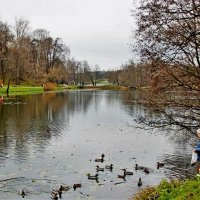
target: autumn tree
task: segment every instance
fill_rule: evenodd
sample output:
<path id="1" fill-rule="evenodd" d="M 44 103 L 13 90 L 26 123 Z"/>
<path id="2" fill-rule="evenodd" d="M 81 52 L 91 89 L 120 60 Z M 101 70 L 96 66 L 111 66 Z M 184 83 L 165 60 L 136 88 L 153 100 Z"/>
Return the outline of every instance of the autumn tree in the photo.
<path id="1" fill-rule="evenodd" d="M 99 64 L 96 64 L 91 72 L 91 77 L 90 75 L 91 81 L 93 86 L 96 86 L 97 83 L 98 73 L 100 69 L 98 65 Z"/>
<path id="2" fill-rule="evenodd" d="M 41 75 L 43 75 L 43 79 L 48 79 L 48 81 L 56 81 L 60 80 L 61 82 L 65 81 L 66 78 L 63 77 L 66 75 L 67 62 L 70 54 L 70 50 L 63 42 L 60 38 L 53 39 L 46 30 L 42 29 L 37 29 L 33 32 L 32 37 L 32 53 L 33 63 L 35 71 L 37 77 L 41 79 Z M 46 76 L 44 76 L 44 71 L 46 74 Z"/>
<path id="3" fill-rule="evenodd" d="M 120 71 L 118 70 L 111 70 L 107 72 L 107 76 L 108 82 L 113 84 L 117 85 L 121 84 L 119 82 L 119 75 Z"/>
<path id="4" fill-rule="evenodd" d="M 33 69 L 34 79 L 34 83 L 42 79 L 44 79 L 44 72 L 46 67 L 45 46 L 45 39 L 49 37 L 49 33 L 47 30 L 43 29 L 37 29 L 33 31 L 32 34 L 31 38 L 32 38 L 31 44 L 32 56 L 32 62 L 34 70 Z"/>
<path id="5" fill-rule="evenodd" d="M 9 60 L 8 62 L 9 56 L 9 43 L 11 43 L 12 39 L 12 35 L 10 30 L 7 24 L 0 21 L 0 79 L 4 84 L 6 77 L 7 72 L 8 74 L 8 66 Z"/>
<path id="6" fill-rule="evenodd" d="M 22 17 L 18 18 L 16 16 L 15 20 L 15 24 L 12 26 L 8 26 L 7 24 L 0 21 L 0 82 L 8 81 L 8 87 L 7 91 L 9 91 L 10 82 L 17 85 L 21 83 L 36 85 L 50 81 L 51 82 L 63 83 L 65 82 L 72 81 L 76 84 L 83 85 L 91 80 L 91 69 L 87 61 L 78 61 L 74 59 L 70 59 L 70 50 L 68 46 L 63 42 L 61 38 L 53 38 L 47 30 L 43 29 L 37 29 L 32 32 L 30 30 L 29 21 Z"/>
<path id="7" fill-rule="evenodd" d="M 133 50 L 138 52 L 143 60 L 154 68 L 153 73 L 153 84 L 158 83 L 157 88 L 161 84 L 160 90 L 153 91 L 149 102 L 156 108 L 159 108 L 161 104 L 169 107 L 164 111 L 171 124 L 177 125 L 191 131 L 199 125 L 200 114 L 199 110 L 200 80 L 200 0 L 142 0 L 139 8 L 134 14 L 137 18 L 137 23 L 138 27 L 135 34 L 136 42 L 133 46 Z"/>
<path id="8" fill-rule="evenodd" d="M 23 18 L 15 18 L 14 33 L 15 38 L 14 43 L 12 50 L 13 59 L 14 59 L 15 74 L 15 78 L 16 84 L 19 84 L 21 80 L 22 80 L 26 79 L 28 70 L 27 68 L 29 65 L 29 60 L 30 56 L 29 55 L 30 51 L 30 46 L 29 27 L 29 21 Z"/>
<path id="9" fill-rule="evenodd" d="M 69 58 L 66 63 L 67 67 L 68 77 L 68 81 L 73 84 L 77 85 L 78 83 L 78 73 L 80 66 L 79 68 L 80 64 L 80 61 L 75 60 L 75 58 L 71 58 L 71 59 Z"/>
<path id="10" fill-rule="evenodd" d="M 86 60 L 82 60 L 84 61 L 79 62 L 78 69 L 78 81 L 80 86 L 82 87 L 91 80 L 91 69 L 87 61 Z"/>

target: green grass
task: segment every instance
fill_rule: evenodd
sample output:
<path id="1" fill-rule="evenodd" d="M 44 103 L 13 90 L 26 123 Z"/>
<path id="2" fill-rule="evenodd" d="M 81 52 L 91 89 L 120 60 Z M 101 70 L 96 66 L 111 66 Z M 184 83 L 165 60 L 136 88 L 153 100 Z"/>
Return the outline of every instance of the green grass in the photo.
<path id="1" fill-rule="evenodd" d="M 10 86 L 9 91 L 9 95 L 23 95 L 30 94 L 43 93 L 43 89 L 42 87 L 38 87 L 24 86 Z M 6 95 L 6 93 L 7 87 L 5 86 L 2 88 L 0 88 L 0 95 L 4 95 L 2 96 Z"/>
<path id="2" fill-rule="evenodd" d="M 108 85 L 109 84 L 107 80 L 103 79 L 98 80 L 96 82 L 97 84 L 101 84 Z"/>
<path id="3" fill-rule="evenodd" d="M 30 86 L 19 85 L 21 86 L 16 85 L 18 86 L 10 86 L 9 91 L 9 95 L 23 95 L 32 94 L 43 93 L 44 91 L 43 87 L 39 86 L 34 86 L 36 87 Z M 69 86 L 58 85 L 57 87 L 56 85 L 55 91 L 60 91 L 66 89 L 74 90 L 79 89 L 92 89 L 109 90 L 118 90 L 125 89 L 124 87 L 115 85 L 111 85 L 95 86 L 86 86 L 82 88 L 80 86 L 76 85 L 67 85 Z M 2 87 L 4 88 L 0 88 L 0 96 L 5 96 L 6 94 L 7 86 Z"/>
<path id="4" fill-rule="evenodd" d="M 127 88 L 121 86 L 115 85 L 104 85 L 100 87 L 102 88 L 100 89 L 105 90 L 122 90 Z"/>
<path id="5" fill-rule="evenodd" d="M 78 85 L 71 85 L 67 86 L 67 89 L 73 89 L 71 90 L 80 89 L 93 89 L 108 90 L 118 90 L 125 89 L 124 87 L 115 85 L 104 85 L 100 86 L 102 85 L 93 86 L 89 86 L 85 85 L 83 88 Z"/>
<path id="6" fill-rule="evenodd" d="M 200 194 L 200 178 L 198 177 L 194 178 L 196 179 L 190 180 L 186 180 L 182 181 L 178 180 L 174 180 L 170 182 L 164 180 L 156 187 L 150 187 L 143 190 L 137 194 L 131 199 L 134 200 L 144 200 L 148 199 L 165 200 L 199 200 Z"/>
<path id="7" fill-rule="evenodd" d="M 68 85 L 66 89 L 70 89 L 75 90 L 76 89 L 80 89 L 80 86 L 76 85 Z"/>

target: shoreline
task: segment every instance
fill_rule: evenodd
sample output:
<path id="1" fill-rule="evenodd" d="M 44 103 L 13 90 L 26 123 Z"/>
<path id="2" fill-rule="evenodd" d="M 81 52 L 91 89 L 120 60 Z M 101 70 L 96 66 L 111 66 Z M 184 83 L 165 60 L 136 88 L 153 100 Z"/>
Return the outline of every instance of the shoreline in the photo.
<path id="1" fill-rule="evenodd" d="M 41 86 L 10 86 L 9 90 L 9 94 L 8 96 L 21 95 L 22 95 L 41 94 L 45 92 L 56 92 L 68 90 L 128 90 L 128 87 L 112 85 L 91 86 L 79 87 L 81 86 L 73 85 L 59 85 L 52 89 L 46 89 Z M 6 95 L 7 86 L 2 86 L 4 87 L 0 88 L 0 96 L 7 96 L 7 93 Z"/>

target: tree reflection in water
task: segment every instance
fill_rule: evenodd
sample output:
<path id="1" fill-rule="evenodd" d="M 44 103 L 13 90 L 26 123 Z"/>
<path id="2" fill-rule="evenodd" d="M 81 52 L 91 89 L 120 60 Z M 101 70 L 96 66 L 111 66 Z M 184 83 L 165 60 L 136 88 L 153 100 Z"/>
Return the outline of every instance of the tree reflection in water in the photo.
<path id="1" fill-rule="evenodd" d="M 55 184 L 62 182 L 67 184 L 68 181 L 87 182 L 88 188 L 85 188 L 84 194 L 89 193 L 96 197 L 111 197 L 109 198 L 127 197 L 127 187 L 130 192 L 138 190 L 137 184 L 133 185 L 134 180 L 138 180 L 137 176 L 141 176 L 143 181 L 143 185 L 147 184 L 156 183 L 163 177 L 191 176 L 193 169 L 187 165 L 190 161 L 191 149 L 195 140 L 189 143 L 191 136 L 184 134 L 178 135 L 173 131 L 171 132 L 164 128 L 158 129 L 152 126 L 152 131 L 146 130 L 147 126 L 143 123 L 139 123 L 137 116 L 142 120 L 149 119 L 161 119 L 158 112 L 154 112 L 144 104 L 140 104 L 144 94 L 131 91 L 81 91 L 71 91 L 56 93 L 47 93 L 40 95 L 25 96 L 5 98 L 3 103 L 0 107 L 0 162 L 1 176 L 0 180 L 17 176 L 26 177 L 12 181 L 5 182 L 4 189 L 9 191 L 23 185 L 28 186 L 31 191 L 38 193 L 37 191 L 43 191 L 47 194 Z M 87 181 L 86 173 L 96 171 L 92 161 L 100 154 L 105 152 L 105 164 L 115 164 L 112 173 L 102 174 L 99 179 L 101 184 L 101 180 L 106 180 L 104 183 L 107 187 L 96 188 L 99 186 Z M 132 170 L 136 163 L 149 167 L 153 169 L 148 176 L 141 171 L 134 173 L 133 180 L 127 178 L 127 183 L 119 188 L 115 183 L 117 175 L 121 173 L 120 169 L 125 168 Z M 156 165 L 157 161 L 164 162 L 165 166 L 157 170 Z M 70 198 L 75 198 L 75 193 L 72 193 Z M 37 199 L 46 199 L 46 195 L 44 198 L 37 196 Z M 95 191 L 90 188 L 96 187 Z"/>

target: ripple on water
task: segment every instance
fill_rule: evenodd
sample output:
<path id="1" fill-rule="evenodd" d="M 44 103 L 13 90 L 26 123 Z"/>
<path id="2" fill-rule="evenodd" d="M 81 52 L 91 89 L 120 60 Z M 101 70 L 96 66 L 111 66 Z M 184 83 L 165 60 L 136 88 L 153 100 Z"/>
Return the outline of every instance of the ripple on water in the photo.
<path id="1" fill-rule="evenodd" d="M 73 91 L 60 94 L 42 95 L 34 95 L 20 98 L 20 102 L 26 102 L 26 104 L 21 104 L 3 105 L 0 115 L 0 196 L 3 199 L 17 199 L 20 190 L 24 188 L 27 191 L 28 199 L 49 199 L 51 190 L 57 188 L 62 184 L 68 184 L 71 186 L 75 183 L 81 183 L 83 186 L 75 191 L 71 190 L 63 194 L 63 199 L 126 199 L 138 190 L 137 182 L 140 176 L 142 179 L 143 187 L 158 183 L 162 178 L 181 177 L 182 174 L 191 176 L 193 168 L 187 165 L 190 161 L 190 150 L 191 146 L 181 144 L 182 138 L 173 143 L 174 139 L 169 140 L 167 135 L 156 129 L 151 132 L 138 125 L 134 118 L 136 113 L 146 114 L 143 108 L 136 104 L 124 106 L 125 98 L 124 92 L 112 91 Z M 105 162 L 98 165 L 103 168 L 105 164 L 114 164 L 114 168 L 112 172 L 105 171 L 99 174 L 99 182 L 87 179 L 86 173 L 96 174 L 96 167 L 95 158 L 99 158 L 103 152 L 105 155 Z M 122 167 L 134 172 L 133 176 L 126 177 L 126 181 L 118 180 L 118 175 L 122 174 Z M 135 171 L 133 166 L 137 163 L 150 169 L 150 173 L 146 174 L 141 170 Z M 164 162 L 165 166 L 159 169 L 156 168 L 157 161 Z"/>

